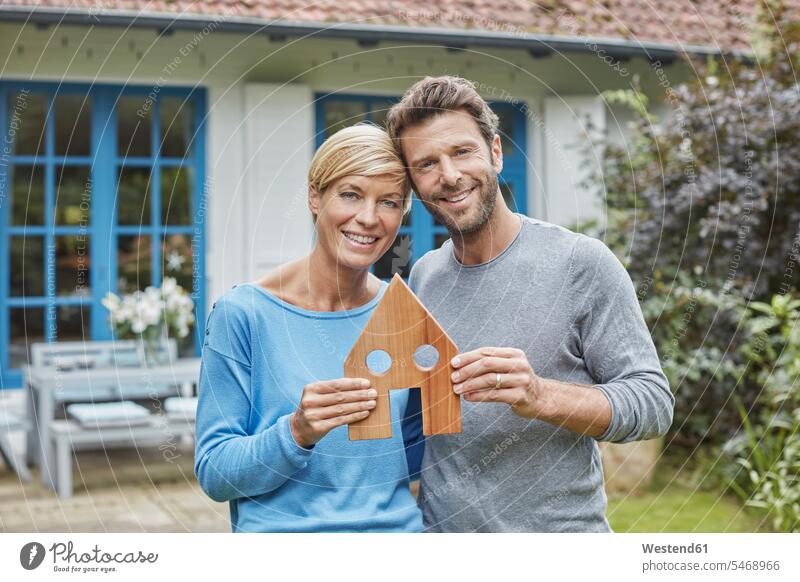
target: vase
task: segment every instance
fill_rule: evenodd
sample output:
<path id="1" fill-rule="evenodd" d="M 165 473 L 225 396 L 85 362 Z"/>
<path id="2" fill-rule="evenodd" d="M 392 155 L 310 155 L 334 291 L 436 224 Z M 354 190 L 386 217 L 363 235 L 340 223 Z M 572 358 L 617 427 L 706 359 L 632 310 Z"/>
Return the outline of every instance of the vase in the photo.
<path id="1" fill-rule="evenodd" d="M 165 326 L 161 325 L 148 330 L 142 334 L 144 366 L 155 366 L 164 364 L 169 362 L 168 340 Z"/>

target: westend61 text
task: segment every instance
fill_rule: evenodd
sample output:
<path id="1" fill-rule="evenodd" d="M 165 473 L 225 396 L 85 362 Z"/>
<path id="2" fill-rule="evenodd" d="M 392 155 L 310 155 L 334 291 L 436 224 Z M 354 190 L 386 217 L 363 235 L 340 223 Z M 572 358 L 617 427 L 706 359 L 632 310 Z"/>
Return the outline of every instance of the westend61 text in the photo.
<path id="1" fill-rule="evenodd" d="M 708 553 L 708 548 L 706 543 L 702 544 L 696 543 L 695 544 L 681 545 L 673 545 L 669 544 L 665 545 L 642 544 L 643 553 L 675 553 L 673 554 L 694 553 Z"/>

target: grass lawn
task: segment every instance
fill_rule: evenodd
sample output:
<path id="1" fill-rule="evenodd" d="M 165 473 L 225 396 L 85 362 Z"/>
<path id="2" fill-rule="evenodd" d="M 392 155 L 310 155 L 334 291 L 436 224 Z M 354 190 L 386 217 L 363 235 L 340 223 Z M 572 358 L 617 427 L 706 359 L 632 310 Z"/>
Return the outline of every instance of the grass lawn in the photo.
<path id="1" fill-rule="evenodd" d="M 658 466 L 655 473 L 659 476 L 646 491 L 638 495 L 627 495 L 609 496 L 607 516 L 613 530 L 620 533 L 629 532 L 758 532 L 772 531 L 768 519 L 754 509 L 746 508 L 736 496 L 724 495 L 697 481 L 697 477 L 691 478 L 667 462 Z"/>

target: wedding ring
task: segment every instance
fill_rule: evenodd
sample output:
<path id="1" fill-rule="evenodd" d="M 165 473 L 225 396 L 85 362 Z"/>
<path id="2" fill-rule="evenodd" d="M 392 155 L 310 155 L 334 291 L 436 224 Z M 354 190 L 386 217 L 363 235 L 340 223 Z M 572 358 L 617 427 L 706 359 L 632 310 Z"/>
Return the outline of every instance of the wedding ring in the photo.
<path id="1" fill-rule="evenodd" d="M 499 389 L 501 385 L 501 374 L 497 373 L 496 376 L 496 378 L 495 389 Z"/>

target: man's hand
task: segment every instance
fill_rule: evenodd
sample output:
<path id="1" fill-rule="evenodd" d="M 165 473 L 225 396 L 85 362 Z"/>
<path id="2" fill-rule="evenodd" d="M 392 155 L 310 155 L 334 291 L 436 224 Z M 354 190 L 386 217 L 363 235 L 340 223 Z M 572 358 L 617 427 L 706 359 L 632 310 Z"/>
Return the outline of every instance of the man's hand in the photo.
<path id="1" fill-rule="evenodd" d="M 473 402 L 497 402 L 509 404 L 516 414 L 522 417 L 542 420 L 577 433 L 598 437 L 605 432 L 611 421 L 611 406 L 607 397 L 598 389 L 593 386 L 569 383 L 537 376 L 523 351 L 513 348 L 485 347 L 458 355 L 450 362 L 455 370 L 452 375 L 454 393 L 463 395 L 465 400 Z"/>
<path id="2" fill-rule="evenodd" d="M 523 351 L 515 348 L 485 347 L 458 355 L 450 362 L 455 370 L 451 376 L 455 393 L 464 395 L 465 400 L 476 402 L 499 402 L 509 404 L 515 413 L 526 418 L 538 418 L 548 416 L 545 410 L 546 400 L 542 379 L 537 376 Z"/>

